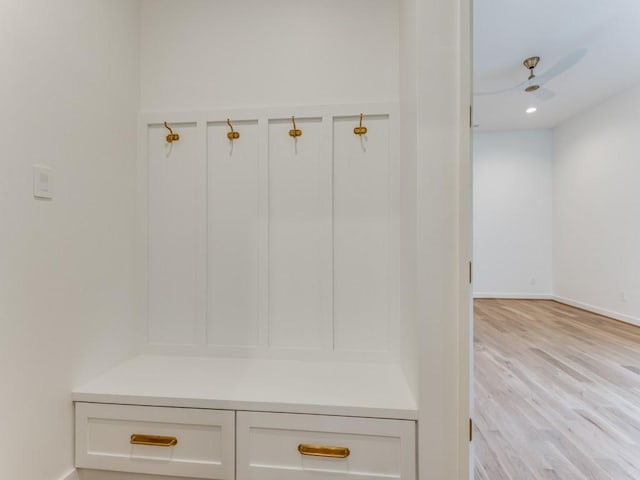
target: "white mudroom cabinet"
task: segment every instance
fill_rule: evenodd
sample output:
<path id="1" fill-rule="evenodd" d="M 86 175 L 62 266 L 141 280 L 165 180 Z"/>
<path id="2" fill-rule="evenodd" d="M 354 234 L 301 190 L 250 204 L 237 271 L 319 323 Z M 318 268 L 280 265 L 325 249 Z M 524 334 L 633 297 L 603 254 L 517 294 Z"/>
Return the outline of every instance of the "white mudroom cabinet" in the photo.
<path id="1" fill-rule="evenodd" d="M 146 291 L 147 342 L 141 354 L 73 392 L 76 403 L 76 466 L 82 469 L 210 479 L 331 478 L 353 477 L 415 479 L 417 406 L 397 359 L 400 279 L 400 201 L 397 104 L 364 104 L 195 112 L 143 114 L 140 127 L 142 131 L 140 200 L 145 231 L 142 291 Z"/>

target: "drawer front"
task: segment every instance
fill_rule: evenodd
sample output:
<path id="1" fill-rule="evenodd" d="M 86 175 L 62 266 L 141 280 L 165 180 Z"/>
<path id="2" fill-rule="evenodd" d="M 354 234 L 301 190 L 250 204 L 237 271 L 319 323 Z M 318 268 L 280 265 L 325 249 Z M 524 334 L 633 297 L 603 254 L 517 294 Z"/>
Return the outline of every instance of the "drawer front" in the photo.
<path id="1" fill-rule="evenodd" d="M 235 413 L 231 411 L 86 403 L 76 403 L 76 466 L 80 468 L 224 480 L 234 480 Z"/>
<path id="2" fill-rule="evenodd" d="M 415 422 L 410 421 L 311 415 L 269 413 L 258 412 L 237 412 L 237 480 L 299 480 L 310 479 L 317 480 L 356 477 L 361 480 L 368 479 L 390 479 L 415 480 L 416 474 L 415 451 Z"/>

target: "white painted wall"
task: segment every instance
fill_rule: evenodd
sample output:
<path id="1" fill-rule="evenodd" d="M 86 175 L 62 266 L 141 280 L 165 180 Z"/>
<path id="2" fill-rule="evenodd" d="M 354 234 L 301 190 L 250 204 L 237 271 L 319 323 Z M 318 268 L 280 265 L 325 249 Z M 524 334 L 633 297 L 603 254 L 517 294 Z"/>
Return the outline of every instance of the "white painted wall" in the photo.
<path id="1" fill-rule="evenodd" d="M 551 129 L 514 131 L 476 132 L 474 136 L 473 154 L 474 160 L 474 293 L 475 297 L 522 298 L 534 298 L 549 297 L 552 292 L 552 182 L 553 138 Z"/>
<path id="2" fill-rule="evenodd" d="M 133 289 L 134 243 L 133 235 L 136 144 L 136 112 L 138 104 L 138 4 L 129 0 L 97 0 L 89 2 L 74 0 L 0 1 L 0 55 L 4 72 L 0 77 L 2 156 L 0 163 L 0 420 L 0 479 L 58 480 L 73 467 L 73 419 L 70 393 L 73 387 L 132 353 L 137 340 Z M 32 166 L 35 162 L 50 165 L 54 170 L 54 200 L 36 200 L 32 195 Z"/>
<path id="3" fill-rule="evenodd" d="M 415 7 L 415 55 L 408 65 L 415 61 L 415 84 L 416 134 L 403 140 L 416 142 L 416 340 L 418 356 L 419 450 L 419 479 L 469 479 L 469 456 L 468 419 L 470 414 L 469 395 L 469 352 L 470 330 L 468 268 L 470 257 L 470 218 L 468 208 L 470 204 L 470 134 L 468 113 L 470 102 L 470 25 L 471 3 L 466 0 L 406 0 L 406 8 Z"/>
<path id="4" fill-rule="evenodd" d="M 395 100 L 398 95 L 398 8 L 395 0 L 351 0 L 347 2 L 340 0 L 242 0 L 230 2 L 203 0 L 141 0 L 141 110 L 188 110 L 202 108 L 245 107 L 332 104 Z"/>
<path id="5" fill-rule="evenodd" d="M 416 237 L 417 213 L 417 183 L 416 179 L 417 167 L 417 83 L 416 79 L 417 59 L 417 28 L 416 13 L 417 5 L 415 0 L 401 0 L 400 5 L 400 116 L 400 148 L 399 177 L 401 194 L 400 211 L 398 215 L 400 234 L 400 275 L 399 310 L 404 322 L 398 322 L 399 359 L 413 393 L 417 398 L 419 385 L 419 354 L 416 340 L 418 324 L 417 320 L 416 257 L 417 250 Z"/>
<path id="6" fill-rule="evenodd" d="M 640 205 L 638 146 L 638 133 L 640 129 L 640 89 L 639 85 L 561 124 L 554 132 L 555 153 L 554 174 L 554 248 L 553 252 L 554 278 L 554 293 L 560 300 L 640 325 Z"/>

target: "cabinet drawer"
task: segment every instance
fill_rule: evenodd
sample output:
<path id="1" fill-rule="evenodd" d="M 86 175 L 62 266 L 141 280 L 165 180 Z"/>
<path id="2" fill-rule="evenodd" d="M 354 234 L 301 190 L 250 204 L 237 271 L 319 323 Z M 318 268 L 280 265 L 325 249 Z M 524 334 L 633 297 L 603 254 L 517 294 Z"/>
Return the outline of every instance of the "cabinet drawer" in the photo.
<path id="1" fill-rule="evenodd" d="M 234 480 L 235 413 L 231 411 L 86 403 L 76 403 L 76 466 L 82 468 L 224 480 Z"/>
<path id="2" fill-rule="evenodd" d="M 382 479 L 398 478 L 404 480 L 415 480 L 415 422 L 411 421 L 313 415 L 266 413 L 260 412 L 237 412 L 237 471 L 239 480 L 297 480 L 312 479 L 316 480 L 337 478 Z"/>

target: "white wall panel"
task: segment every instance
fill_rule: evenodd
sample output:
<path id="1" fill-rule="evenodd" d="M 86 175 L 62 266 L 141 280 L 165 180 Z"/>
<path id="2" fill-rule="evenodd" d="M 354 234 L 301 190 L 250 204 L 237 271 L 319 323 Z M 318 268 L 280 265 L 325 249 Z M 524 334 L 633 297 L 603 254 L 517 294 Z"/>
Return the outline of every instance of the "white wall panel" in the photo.
<path id="1" fill-rule="evenodd" d="M 331 159 L 327 153 L 330 140 L 321 119 L 297 119 L 297 127 L 303 131 L 302 136 L 295 139 L 287 134 L 292 127 L 290 119 L 269 121 L 269 338 L 271 346 L 305 348 L 331 347 L 331 271 L 332 267 L 331 244 Z"/>
<path id="2" fill-rule="evenodd" d="M 334 120 L 334 159 L 334 201 L 334 340 L 336 349 L 375 350 L 387 350 L 388 346 L 391 282 L 390 262 L 391 210 L 391 172 L 389 149 L 389 121 L 387 116 L 365 117 L 364 124 L 368 129 L 368 134 L 361 136 L 354 134 L 353 129 L 360 120 L 356 117 L 338 118 Z"/>
<path id="3" fill-rule="evenodd" d="M 367 354 L 383 358 L 391 352 L 396 333 L 391 327 L 391 318 L 396 318 L 399 283 L 398 262 L 398 162 L 392 155 L 394 128 L 386 107 L 370 105 L 355 108 L 347 106 L 302 108 L 295 123 L 304 133 L 295 139 L 288 134 L 293 125 L 286 109 L 150 114 L 144 120 L 147 126 L 148 209 L 149 307 L 149 353 L 173 352 L 233 355 L 257 354 L 290 356 L 323 355 L 322 350 L 348 356 Z M 369 133 L 361 138 L 353 133 L 359 109 L 382 112 L 364 117 Z M 169 147 L 161 118 L 174 118 L 172 125 L 182 138 Z M 232 121 L 241 138 L 230 143 L 226 117 L 245 119 Z"/>
<path id="4" fill-rule="evenodd" d="M 257 121 L 233 122 L 235 130 L 241 133 L 239 138 L 231 142 L 227 137 L 228 125 L 223 122 L 209 124 L 208 129 L 208 343 L 220 345 L 256 345 L 259 340 L 259 203 L 260 199 L 259 170 L 259 131 Z"/>
<path id="5" fill-rule="evenodd" d="M 162 125 L 151 126 L 148 131 L 148 173 L 149 217 L 148 221 L 149 261 L 149 342 L 163 344 L 197 344 L 198 318 L 197 294 L 198 290 L 197 272 L 198 258 L 198 199 L 197 182 L 199 145 L 196 124 L 172 124 L 172 128 L 181 136 L 180 140 L 171 144 L 165 142 L 167 131 Z"/>

